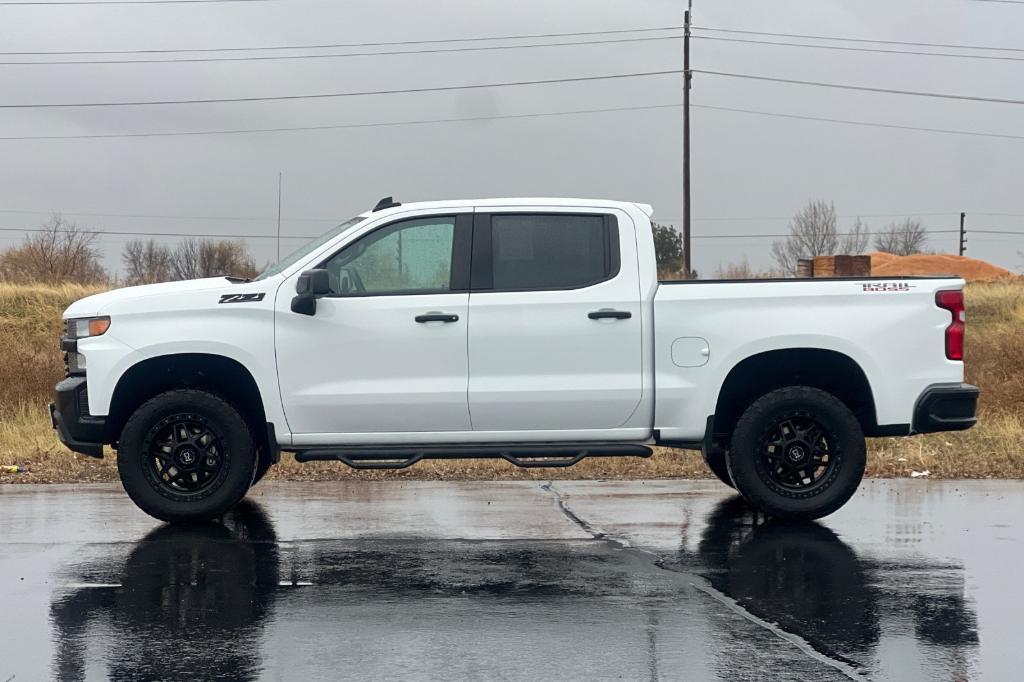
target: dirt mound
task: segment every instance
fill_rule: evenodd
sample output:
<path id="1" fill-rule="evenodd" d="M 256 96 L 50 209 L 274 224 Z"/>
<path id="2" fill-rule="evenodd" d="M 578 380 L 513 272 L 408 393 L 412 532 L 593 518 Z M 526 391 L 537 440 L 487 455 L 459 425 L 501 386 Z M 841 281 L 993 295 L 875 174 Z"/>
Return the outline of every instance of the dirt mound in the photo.
<path id="1" fill-rule="evenodd" d="M 919 254 L 908 256 L 899 256 L 882 252 L 870 253 L 872 276 L 940 275 L 957 275 L 969 281 L 987 281 L 1013 279 L 1018 277 L 1015 273 L 982 260 L 947 254 Z"/>

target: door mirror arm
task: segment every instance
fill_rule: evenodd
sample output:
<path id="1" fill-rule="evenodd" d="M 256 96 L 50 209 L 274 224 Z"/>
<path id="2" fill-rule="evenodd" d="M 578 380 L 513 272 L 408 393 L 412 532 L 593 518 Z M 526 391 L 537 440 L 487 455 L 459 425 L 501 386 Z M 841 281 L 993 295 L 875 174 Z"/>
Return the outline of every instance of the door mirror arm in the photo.
<path id="1" fill-rule="evenodd" d="M 296 284 L 296 293 L 291 302 L 291 310 L 296 313 L 313 316 L 316 311 L 317 299 L 331 293 L 329 272 L 325 269 L 312 269 L 304 271 L 300 274 Z"/>

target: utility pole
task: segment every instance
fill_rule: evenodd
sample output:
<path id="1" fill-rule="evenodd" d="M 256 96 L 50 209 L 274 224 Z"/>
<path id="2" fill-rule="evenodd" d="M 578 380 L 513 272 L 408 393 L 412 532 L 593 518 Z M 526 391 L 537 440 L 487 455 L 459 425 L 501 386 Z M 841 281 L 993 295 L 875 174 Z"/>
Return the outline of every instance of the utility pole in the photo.
<path id="1" fill-rule="evenodd" d="M 966 249 L 966 243 L 965 222 L 966 212 L 960 212 L 960 225 L 959 234 L 960 238 L 959 245 L 959 255 L 963 256 Z"/>
<path id="2" fill-rule="evenodd" d="M 683 105 L 683 229 L 683 250 L 685 279 L 690 279 L 692 273 L 691 254 L 690 167 L 690 114 L 689 97 L 691 81 L 691 76 L 689 59 L 690 51 L 690 35 L 692 0 L 688 0 L 687 9 L 684 14 L 683 74 L 684 78 Z"/>
<path id="3" fill-rule="evenodd" d="M 278 194 L 277 215 L 277 261 L 280 261 L 281 257 L 281 245 L 280 241 L 281 237 L 281 208 L 282 186 L 282 172 L 279 172 Z"/>

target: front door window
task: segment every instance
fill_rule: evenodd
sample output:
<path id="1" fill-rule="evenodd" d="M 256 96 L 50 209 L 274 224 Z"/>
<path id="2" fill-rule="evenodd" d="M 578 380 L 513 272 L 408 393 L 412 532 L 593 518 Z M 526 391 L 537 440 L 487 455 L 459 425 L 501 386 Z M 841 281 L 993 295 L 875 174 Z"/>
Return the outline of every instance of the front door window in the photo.
<path id="1" fill-rule="evenodd" d="M 455 225 L 455 217 L 430 217 L 399 222 L 376 231 L 343 249 L 322 266 L 331 274 L 332 293 L 343 296 L 361 296 L 428 293 L 442 293 L 450 291 Z"/>

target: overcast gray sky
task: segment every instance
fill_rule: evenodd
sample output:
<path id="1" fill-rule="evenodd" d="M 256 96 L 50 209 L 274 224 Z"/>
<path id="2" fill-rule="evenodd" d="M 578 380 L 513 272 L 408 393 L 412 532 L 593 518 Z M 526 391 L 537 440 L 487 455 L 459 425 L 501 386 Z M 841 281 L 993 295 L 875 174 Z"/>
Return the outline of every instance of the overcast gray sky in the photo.
<path id="1" fill-rule="evenodd" d="M 660 221 L 681 224 L 681 109 L 673 108 L 386 127 L 227 135 L 55 140 L 0 140 L 0 228 L 34 227 L 55 210 L 91 228 L 125 231 L 274 235 L 278 171 L 284 173 L 283 251 L 390 194 L 402 201 L 520 195 L 602 197 L 651 203 Z M 724 239 L 714 235 L 784 233 L 790 216 L 812 197 L 834 201 L 844 228 L 860 214 L 873 229 L 911 213 L 933 230 L 956 229 L 960 210 L 967 211 L 969 228 L 1024 231 L 1024 196 L 1020 189 L 1024 141 L 856 126 L 696 108 L 692 118 L 694 267 L 709 275 L 717 264 L 748 258 L 754 266 L 768 266 L 771 238 Z M 683 2 L 582 0 L 519 0 L 515 2 L 270 0 L 266 2 L 20 7 L 0 4 L 0 45 L 4 52 L 139 50 L 380 42 L 667 27 L 682 23 Z M 581 46 L 315 59 L 103 65 L 0 65 L 0 104 L 220 98 L 427 87 L 679 69 L 681 40 L 652 40 Z M 683 77 L 673 74 L 638 78 L 471 90 L 305 100 L 128 107 L 0 109 L 0 137 L 215 130 L 334 125 L 679 104 Z M 695 1 L 695 27 L 1023 48 L 1024 4 L 963 0 L 845 1 L 835 0 Z M 833 51 L 724 42 L 700 37 L 692 41 L 693 68 L 904 89 L 1024 99 L 1024 62 Z M 1024 136 L 1021 105 L 954 101 L 809 87 L 696 74 L 692 103 L 800 115 Z M 1024 235 L 971 235 L 967 254 L 1019 269 Z M 274 240 L 249 237 L 246 241 L 260 262 L 274 258 Z M 115 269 L 125 236 L 104 236 L 99 243 Z M 3 62 L 117 57 L 5 55 Z M 230 53 L 221 56 L 340 53 L 333 49 Z M 955 250 L 956 234 L 932 234 L 930 248 Z M 233 219 L 139 218 L 82 214 L 225 217 Z M 24 233 L 1 232 L 0 247 L 16 243 Z M 357 52 L 444 47 L 419 46 L 350 49 Z M 971 52 L 1024 58 L 1024 52 Z M 148 57 L 219 56 L 189 53 Z"/>

